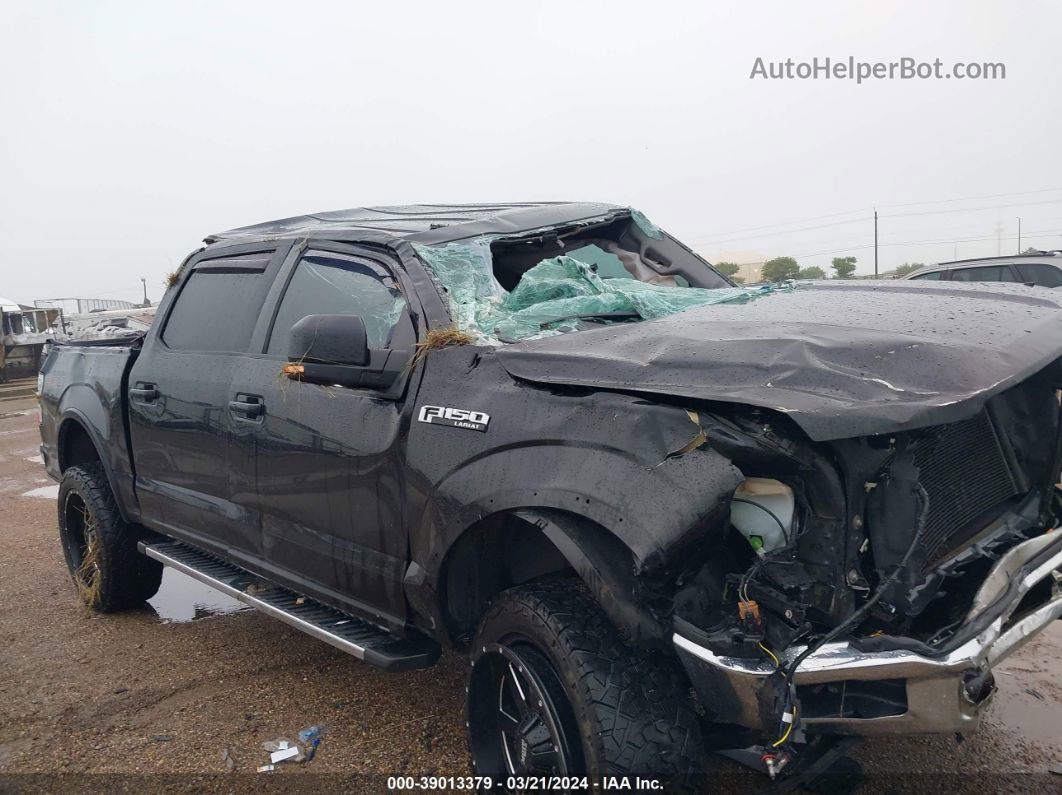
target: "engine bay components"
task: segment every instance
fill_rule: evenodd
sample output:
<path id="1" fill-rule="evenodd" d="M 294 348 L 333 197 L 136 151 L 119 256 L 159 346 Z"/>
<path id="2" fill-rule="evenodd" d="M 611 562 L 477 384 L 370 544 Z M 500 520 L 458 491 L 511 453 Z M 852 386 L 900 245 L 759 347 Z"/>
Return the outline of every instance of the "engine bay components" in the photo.
<path id="1" fill-rule="evenodd" d="M 791 539 L 796 506 L 792 488 L 774 479 L 753 477 L 747 479 L 735 492 L 731 502 L 731 523 L 749 542 L 758 555 L 762 556 L 788 544 Z"/>

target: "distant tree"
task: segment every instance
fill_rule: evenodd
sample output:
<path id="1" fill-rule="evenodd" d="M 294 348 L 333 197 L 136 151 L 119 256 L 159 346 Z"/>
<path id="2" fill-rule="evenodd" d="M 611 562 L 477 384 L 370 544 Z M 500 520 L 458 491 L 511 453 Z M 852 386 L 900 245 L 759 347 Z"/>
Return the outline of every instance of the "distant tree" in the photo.
<path id="1" fill-rule="evenodd" d="M 714 263 L 714 268 L 727 277 L 734 277 L 740 269 L 740 264 L 724 261 L 720 262 Z"/>
<path id="2" fill-rule="evenodd" d="M 800 280 L 809 279 L 825 279 L 826 275 L 822 268 L 815 266 L 808 266 L 810 267 L 801 268 L 795 278 Z"/>
<path id="3" fill-rule="evenodd" d="M 841 257 L 833 258 L 831 267 L 835 272 L 834 278 L 841 279 L 846 279 L 851 278 L 856 266 L 856 257 L 850 256 L 848 257 Z"/>
<path id="4" fill-rule="evenodd" d="M 923 267 L 924 263 L 908 263 L 906 262 L 896 268 L 894 272 L 894 278 L 901 278 Z"/>
<path id="5" fill-rule="evenodd" d="M 768 282 L 777 282 L 797 278 L 800 271 L 800 266 L 794 258 L 785 256 L 772 259 L 764 263 L 761 273 L 764 280 Z"/>

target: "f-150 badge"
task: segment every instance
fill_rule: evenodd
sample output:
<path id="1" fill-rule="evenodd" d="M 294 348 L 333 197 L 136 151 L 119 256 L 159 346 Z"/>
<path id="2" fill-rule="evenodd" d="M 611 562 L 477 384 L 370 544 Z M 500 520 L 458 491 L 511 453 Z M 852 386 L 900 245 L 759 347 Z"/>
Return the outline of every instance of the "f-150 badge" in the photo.
<path id="1" fill-rule="evenodd" d="M 481 412 L 448 407 L 424 405 L 420 409 L 418 418 L 420 422 L 438 425 L 443 425 L 467 429 L 486 433 L 490 419 L 488 414 Z"/>

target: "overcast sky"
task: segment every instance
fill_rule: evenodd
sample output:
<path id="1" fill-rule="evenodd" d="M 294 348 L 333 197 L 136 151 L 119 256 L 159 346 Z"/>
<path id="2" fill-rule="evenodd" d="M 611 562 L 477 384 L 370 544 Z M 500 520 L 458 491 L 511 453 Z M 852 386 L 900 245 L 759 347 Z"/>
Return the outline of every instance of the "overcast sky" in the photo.
<path id="1" fill-rule="evenodd" d="M 21 301 L 70 295 L 138 299 L 142 276 L 156 300 L 165 275 L 210 231 L 311 211 L 387 203 L 549 199 L 598 200 L 632 205 L 709 257 L 750 260 L 795 254 L 803 265 L 828 265 L 832 256 L 855 254 L 861 273 L 873 268 L 871 208 L 879 207 L 882 271 L 905 261 L 932 261 L 1013 251 L 1019 214 L 1026 244 L 1062 248 L 1061 4 L 1054 2 L 815 3 L 523 2 L 279 3 L 37 2 L 4 5 L 0 30 L 0 225 L 4 240 L 0 294 Z M 754 62 L 816 57 L 873 61 L 1003 62 L 1006 80 L 750 80 Z"/>

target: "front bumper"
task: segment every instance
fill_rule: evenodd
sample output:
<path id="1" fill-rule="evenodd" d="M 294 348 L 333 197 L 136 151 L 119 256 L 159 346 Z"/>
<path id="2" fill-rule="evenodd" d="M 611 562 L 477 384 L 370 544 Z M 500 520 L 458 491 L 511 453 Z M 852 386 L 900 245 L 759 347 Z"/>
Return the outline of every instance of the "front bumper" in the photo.
<path id="1" fill-rule="evenodd" d="M 800 719 L 805 726 L 827 732 L 863 735 L 968 731 L 977 727 L 981 713 L 992 692 L 991 668 L 1062 616 L 1062 530 L 1056 529 L 1012 547 L 995 565 L 980 588 L 961 629 L 941 649 L 863 651 L 852 640 L 827 644 L 806 658 L 794 675 L 798 698 L 822 684 L 830 684 L 844 706 L 845 691 L 851 684 L 876 682 L 906 689 L 906 702 L 889 714 L 866 717 L 842 708 L 831 713 L 806 715 Z M 764 731 L 759 695 L 766 678 L 776 669 L 764 659 L 727 657 L 715 654 L 686 627 L 678 627 L 673 639 L 677 651 L 704 703 L 724 721 Z M 803 646 L 786 651 L 786 663 L 803 652 Z"/>

